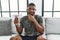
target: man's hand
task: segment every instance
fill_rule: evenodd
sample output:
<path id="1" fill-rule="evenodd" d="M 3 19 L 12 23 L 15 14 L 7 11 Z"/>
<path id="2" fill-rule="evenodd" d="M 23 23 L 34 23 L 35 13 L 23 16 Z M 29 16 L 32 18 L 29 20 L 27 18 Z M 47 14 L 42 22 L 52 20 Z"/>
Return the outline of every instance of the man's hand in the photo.
<path id="1" fill-rule="evenodd" d="M 14 20 L 14 24 L 17 25 L 18 23 L 19 22 L 17 16 Z"/>
<path id="2" fill-rule="evenodd" d="M 44 34 L 41 35 L 40 34 L 37 38 L 37 40 L 48 40 L 47 37 L 46 38 Z"/>
<path id="3" fill-rule="evenodd" d="M 22 37 L 19 35 L 18 35 L 11 37 L 10 40 L 22 40 Z"/>
<path id="4" fill-rule="evenodd" d="M 36 20 L 35 17 L 29 14 L 28 16 L 28 20 L 34 22 Z"/>

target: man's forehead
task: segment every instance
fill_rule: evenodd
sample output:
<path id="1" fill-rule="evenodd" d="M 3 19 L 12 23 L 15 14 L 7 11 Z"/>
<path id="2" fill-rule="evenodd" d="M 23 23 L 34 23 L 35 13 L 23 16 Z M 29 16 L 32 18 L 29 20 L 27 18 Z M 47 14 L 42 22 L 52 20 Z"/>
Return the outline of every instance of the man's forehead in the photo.
<path id="1" fill-rule="evenodd" d="M 35 6 L 28 6 L 28 8 L 35 8 Z"/>

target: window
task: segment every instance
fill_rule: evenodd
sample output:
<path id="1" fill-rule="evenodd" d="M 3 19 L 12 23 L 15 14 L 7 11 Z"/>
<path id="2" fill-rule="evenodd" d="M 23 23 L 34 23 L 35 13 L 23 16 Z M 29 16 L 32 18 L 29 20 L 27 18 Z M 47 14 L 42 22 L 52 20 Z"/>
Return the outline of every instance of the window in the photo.
<path id="1" fill-rule="evenodd" d="M 23 16 L 27 15 L 27 12 L 19 12 L 19 17 L 23 17 Z"/>
<path id="2" fill-rule="evenodd" d="M 60 18 L 60 12 L 54 12 L 54 17 L 56 18 Z"/>
<path id="3" fill-rule="evenodd" d="M 19 14 L 18 13 L 18 12 L 11 12 L 11 17 Z"/>
<path id="4" fill-rule="evenodd" d="M 44 17 L 52 17 L 52 12 L 44 12 Z"/>
<path id="5" fill-rule="evenodd" d="M 1 16 L 1 11 L 0 13 L 0 18 Z"/>
<path id="6" fill-rule="evenodd" d="M 60 11 L 60 6 L 59 3 L 60 5 L 60 0 L 54 0 L 54 11 Z"/>
<path id="7" fill-rule="evenodd" d="M 60 5 L 60 0 L 45 0 L 43 1 L 44 5 L 43 3 L 44 7 L 43 13 L 44 17 L 57 17 L 57 18 L 60 17 L 60 7 L 59 3 Z M 47 15 L 48 15 L 49 16 L 47 16 Z"/>
<path id="8" fill-rule="evenodd" d="M 27 0 L 20 0 L 22 1 L 19 0 L 19 11 L 26 11 L 27 5 Z"/>
<path id="9" fill-rule="evenodd" d="M 27 4 L 27 0 L 0 0 L 0 16 L 3 17 L 12 17 L 14 15 L 20 15 L 20 13 L 22 13 L 21 16 L 22 14 L 26 15 L 23 13 L 26 13 Z"/>
<path id="10" fill-rule="evenodd" d="M 53 0 L 44 0 L 44 11 L 52 11 L 52 6 Z"/>
<path id="11" fill-rule="evenodd" d="M 44 7 L 43 14 L 44 12 L 44 17 L 52 17 L 52 13 L 53 9 L 52 11 L 53 0 L 44 0 Z"/>
<path id="12" fill-rule="evenodd" d="M 18 2 L 17 0 L 10 0 L 10 10 L 13 11 L 18 11 L 18 4 L 17 6 Z"/>
<path id="13" fill-rule="evenodd" d="M 1 5 L 2 11 L 9 11 L 9 7 L 8 0 L 1 0 Z"/>
<path id="14" fill-rule="evenodd" d="M 7 12 L 2 12 L 2 17 L 9 17 L 9 13 Z"/>
<path id="15" fill-rule="evenodd" d="M 1 0 L 0 2 L 0 18 L 1 16 Z"/>

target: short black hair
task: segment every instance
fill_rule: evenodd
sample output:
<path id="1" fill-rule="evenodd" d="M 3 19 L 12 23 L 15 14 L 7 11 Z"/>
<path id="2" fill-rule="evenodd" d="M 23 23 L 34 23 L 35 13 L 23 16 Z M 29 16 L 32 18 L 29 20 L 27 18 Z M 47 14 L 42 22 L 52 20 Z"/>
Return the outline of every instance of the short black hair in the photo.
<path id="1" fill-rule="evenodd" d="M 27 5 L 29 6 L 35 6 L 35 4 L 34 3 L 30 3 L 30 4 Z"/>

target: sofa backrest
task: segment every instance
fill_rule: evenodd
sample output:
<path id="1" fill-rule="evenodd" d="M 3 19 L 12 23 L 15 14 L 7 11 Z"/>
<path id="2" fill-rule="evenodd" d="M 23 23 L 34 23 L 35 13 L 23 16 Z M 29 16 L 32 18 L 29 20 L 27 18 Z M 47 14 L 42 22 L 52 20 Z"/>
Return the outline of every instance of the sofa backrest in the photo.
<path id="1" fill-rule="evenodd" d="M 46 34 L 60 34 L 60 18 L 45 18 L 45 30 Z"/>
<path id="2" fill-rule="evenodd" d="M 11 17 L 3 17 L 1 18 L 0 19 L 0 36 L 4 35 L 2 36 L 6 35 L 17 34 L 18 34 L 18 31 L 17 33 L 16 28 L 14 24 L 14 17 L 10 18 Z M 24 35 L 24 28 L 23 31 L 21 35 Z M 19 20 L 20 22 L 20 17 Z"/>
<path id="3" fill-rule="evenodd" d="M 45 32 L 46 34 L 60 34 L 60 18 L 43 18 L 43 24 L 44 24 Z M 4 23 L 8 23 L 9 21 L 10 25 L 11 26 L 10 29 L 12 30 L 12 33 L 17 33 L 16 28 L 13 22 L 14 19 L 11 18 L 0 18 L 0 23 L 2 25 L 1 23 L 1 21 L 7 21 L 7 22 L 4 22 Z M 0 31 L 1 31 L 1 26 L 0 26 Z M 5 24 L 3 24 L 3 27 Z M 23 34 L 24 34 L 24 31 L 23 31 Z M 13 21 L 11 22 L 11 20 Z M 6 24 L 7 26 L 9 26 Z M 8 27 L 7 28 L 8 29 Z M 20 18 L 19 18 L 20 19 Z M 3 22 L 2 23 L 3 23 Z"/>

